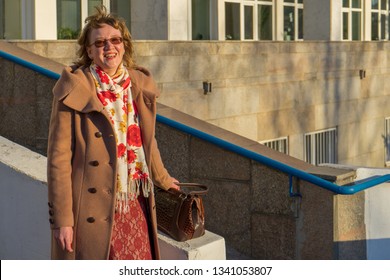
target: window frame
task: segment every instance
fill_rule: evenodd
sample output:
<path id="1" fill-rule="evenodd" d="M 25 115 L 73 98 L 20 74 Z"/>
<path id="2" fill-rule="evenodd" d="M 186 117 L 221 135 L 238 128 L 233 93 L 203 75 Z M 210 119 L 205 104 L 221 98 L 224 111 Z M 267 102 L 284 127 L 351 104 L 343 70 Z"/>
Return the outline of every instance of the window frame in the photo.
<path id="1" fill-rule="evenodd" d="M 283 41 L 303 41 L 304 39 L 303 32 L 302 34 L 302 38 L 299 38 L 299 32 L 300 28 L 299 21 L 299 11 L 302 10 L 302 18 L 303 16 L 304 5 L 303 1 L 296 0 L 292 0 L 295 2 L 291 3 L 289 2 L 284 2 L 284 0 L 283 1 L 283 18 L 284 18 L 285 7 L 294 7 L 294 39 L 290 40 L 286 40 L 286 36 L 284 33 L 285 27 L 285 23 L 283 19 L 283 28 L 282 27 L 283 33 Z M 303 29 L 303 21 L 302 23 L 302 31 Z"/>
<path id="2" fill-rule="evenodd" d="M 275 40 L 276 20 L 276 8 L 275 1 L 267 1 L 257 0 L 255 4 L 255 12 L 256 16 L 255 31 L 256 40 L 273 41 Z M 271 6 L 271 17 L 272 15 L 271 22 L 272 27 L 271 34 L 271 38 L 270 40 L 262 39 L 259 38 L 259 21 L 258 23 L 259 17 L 259 7 L 262 6 Z"/>
<path id="3" fill-rule="evenodd" d="M 190 15 L 188 19 L 189 21 L 188 26 L 189 24 L 189 37 L 191 41 L 195 41 L 210 40 L 213 38 L 213 29 L 212 25 L 213 23 L 212 18 L 212 14 L 216 14 L 214 10 L 214 8 L 212 4 L 209 0 L 207 0 L 208 2 L 207 21 L 207 30 L 208 28 L 206 35 L 204 38 L 202 33 L 194 34 L 194 31 L 198 31 L 199 30 L 194 30 L 194 22 L 197 21 L 202 21 L 195 17 L 194 16 L 194 12 L 192 8 L 194 4 L 195 5 L 198 3 L 194 3 L 194 0 L 188 0 L 188 6 L 190 9 L 189 15 Z M 199 35 L 203 36 L 198 38 L 195 36 Z"/>
<path id="4" fill-rule="evenodd" d="M 256 5 L 255 4 L 255 0 L 248 3 L 249 1 L 243 1 L 241 5 L 240 4 L 240 9 L 241 17 L 240 22 L 241 36 L 241 40 L 246 41 L 254 41 L 256 38 L 257 25 L 254 23 L 257 21 L 256 16 L 257 16 L 257 12 L 255 10 Z M 247 7 L 251 7 L 252 9 L 252 38 L 246 39 L 246 19 L 245 8 Z"/>
<path id="5" fill-rule="evenodd" d="M 364 0 L 360 0 L 360 8 L 351 7 L 353 6 L 353 1 L 351 0 L 349 2 L 349 7 L 344 7 L 344 5 L 342 5 L 341 12 L 341 18 L 342 22 L 341 27 L 341 37 L 342 41 L 362 41 L 364 37 L 364 10 L 365 12 L 364 5 Z M 360 12 L 360 29 L 359 40 L 353 40 L 352 35 L 353 37 L 353 13 L 355 13 L 356 12 Z M 348 14 L 348 34 L 347 39 L 344 38 L 344 14 Z"/>
<path id="6" fill-rule="evenodd" d="M 288 136 L 284 137 L 281 137 L 273 139 L 266 140 L 260 141 L 259 142 L 259 143 L 272 149 L 279 152 L 284 154 L 289 155 L 289 140 Z M 284 147 L 285 145 L 285 151 L 281 151 L 280 149 L 276 149 L 272 147 L 271 148 L 272 144 L 279 144 L 277 143 L 281 141 L 285 141 Z"/>
<path id="7" fill-rule="evenodd" d="M 234 40 L 242 40 L 243 34 L 242 29 L 242 20 L 243 22 L 242 13 L 242 0 L 227 0 L 223 2 L 223 6 L 224 22 L 224 39 L 225 41 Z M 239 4 L 239 13 L 240 17 L 239 24 L 240 25 L 238 29 L 240 30 L 239 39 L 227 39 L 226 28 L 227 24 L 226 15 L 226 3 Z"/>
<path id="8" fill-rule="evenodd" d="M 324 163 L 328 163 L 337 164 L 338 162 L 338 132 L 337 127 L 333 127 L 333 128 L 326 129 L 313 132 L 305 133 L 304 136 L 304 161 L 305 161 L 311 164 L 318 165 Z M 330 155 L 329 157 L 334 159 L 333 161 L 327 162 L 321 162 L 317 159 L 317 155 L 319 152 L 316 148 L 317 146 L 316 139 L 314 139 L 314 146 L 308 147 L 308 137 L 311 136 L 309 137 L 315 136 L 313 137 L 319 136 L 322 134 L 326 135 L 324 134 L 334 132 L 334 140 L 333 138 L 334 149 L 333 151 L 329 150 L 328 151 L 326 146 L 321 148 L 326 150 L 326 154 Z M 307 152 L 310 147 L 311 151 L 310 158 Z M 326 143 L 324 144 L 329 143 L 331 142 L 325 142 Z M 312 144 L 313 141 L 309 142 Z M 334 154 L 332 155 L 329 154 Z"/>
<path id="9" fill-rule="evenodd" d="M 371 28 L 371 41 L 380 41 L 389 40 L 389 36 L 390 28 L 389 23 L 390 25 L 390 5 L 389 0 L 385 0 L 386 2 L 386 6 L 383 10 L 382 5 L 382 1 L 378 0 L 378 8 L 376 9 L 372 8 L 372 0 L 371 1 L 371 15 L 370 13 L 371 19 L 371 24 L 373 24 L 373 16 L 375 13 L 378 17 L 378 24 L 376 32 L 378 33 L 378 38 L 373 40 L 372 35 L 372 29 L 374 28 Z M 382 21 L 384 17 L 385 23 L 384 21 L 384 25 Z M 386 28 L 383 32 L 382 27 Z M 383 36 L 384 33 L 384 38 Z"/>
<path id="10" fill-rule="evenodd" d="M 221 34 L 220 38 L 222 37 L 224 41 L 228 41 L 226 31 L 226 27 L 227 23 L 226 18 L 226 3 L 233 3 L 240 4 L 239 8 L 240 18 L 240 41 L 256 41 L 260 40 L 258 34 L 258 10 L 260 5 L 266 6 L 272 6 L 272 17 L 271 21 L 272 27 L 272 39 L 266 41 L 272 41 L 275 39 L 276 21 L 276 0 L 269 1 L 263 0 L 223 0 L 222 3 L 223 10 L 219 11 L 224 15 L 224 20 L 223 24 L 224 24 L 223 34 Z M 245 39 L 245 7 L 248 6 L 252 7 L 252 23 L 253 39 Z"/>

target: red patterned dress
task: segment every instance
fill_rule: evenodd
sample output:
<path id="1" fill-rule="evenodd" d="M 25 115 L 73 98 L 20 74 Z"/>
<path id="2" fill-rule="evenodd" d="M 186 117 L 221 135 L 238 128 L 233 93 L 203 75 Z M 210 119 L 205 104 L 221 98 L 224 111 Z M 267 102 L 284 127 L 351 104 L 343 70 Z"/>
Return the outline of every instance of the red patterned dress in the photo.
<path id="1" fill-rule="evenodd" d="M 116 213 L 114 223 L 112 235 L 111 239 L 109 259 L 114 260 L 151 260 L 152 258 L 148 227 L 146 205 L 146 199 L 140 194 L 137 199 L 130 202 L 130 210 L 126 213 Z"/>

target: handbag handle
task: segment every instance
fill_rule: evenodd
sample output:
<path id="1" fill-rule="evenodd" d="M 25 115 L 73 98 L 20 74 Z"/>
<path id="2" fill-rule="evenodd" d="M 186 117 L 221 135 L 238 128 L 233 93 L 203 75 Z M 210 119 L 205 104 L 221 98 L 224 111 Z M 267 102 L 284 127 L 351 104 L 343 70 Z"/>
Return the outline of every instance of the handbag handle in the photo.
<path id="1" fill-rule="evenodd" d="M 192 188 L 197 188 L 202 190 L 193 190 L 189 192 L 189 194 L 198 195 L 205 195 L 208 191 L 208 187 L 204 185 L 197 183 L 174 183 L 177 185 L 181 187 Z"/>

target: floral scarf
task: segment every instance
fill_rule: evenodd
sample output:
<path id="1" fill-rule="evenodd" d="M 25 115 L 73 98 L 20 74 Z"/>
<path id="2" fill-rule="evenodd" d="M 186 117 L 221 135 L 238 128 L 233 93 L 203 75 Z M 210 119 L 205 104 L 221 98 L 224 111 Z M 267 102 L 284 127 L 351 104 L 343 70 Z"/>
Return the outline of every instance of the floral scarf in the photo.
<path id="1" fill-rule="evenodd" d="M 129 211 L 128 200 L 134 200 L 140 193 L 141 186 L 144 197 L 148 197 L 153 188 L 153 184 L 150 179 L 144 151 L 142 143 L 141 131 L 138 122 L 138 114 L 136 105 L 132 99 L 131 88 L 131 80 L 127 70 L 121 63 L 115 75 L 111 77 L 95 64 L 91 64 L 90 69 L 95 81 L 97 91 L 97 95 L 99 99 L 108 113 L 116 135 L 117 149 L 117 167 L 118 167 L 116 192 L 117 198 L 116 208 L 120 213 Z"/>

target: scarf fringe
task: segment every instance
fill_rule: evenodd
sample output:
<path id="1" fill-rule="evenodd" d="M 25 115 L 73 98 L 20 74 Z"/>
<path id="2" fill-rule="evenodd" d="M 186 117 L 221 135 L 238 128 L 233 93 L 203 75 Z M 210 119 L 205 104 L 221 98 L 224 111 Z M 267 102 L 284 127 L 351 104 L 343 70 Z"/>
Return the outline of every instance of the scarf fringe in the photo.
<path id="1" fill-rule="evenodd" d="M 144 197 L 147 198 L 153 190 L 154 185 L 151 179 L 149 178 L 144 178 L 135 180 L 128 179 L 127 190 L 127 192 L 119 192 L 117 193 L 116 204 L 116 209 L 120 214 L 124 213 L 125 214 L 129 212 L 130 208 L 129 203 L 133 201 L 138 198 L 138 197 L 141 193 L 141 189 Z"/>

